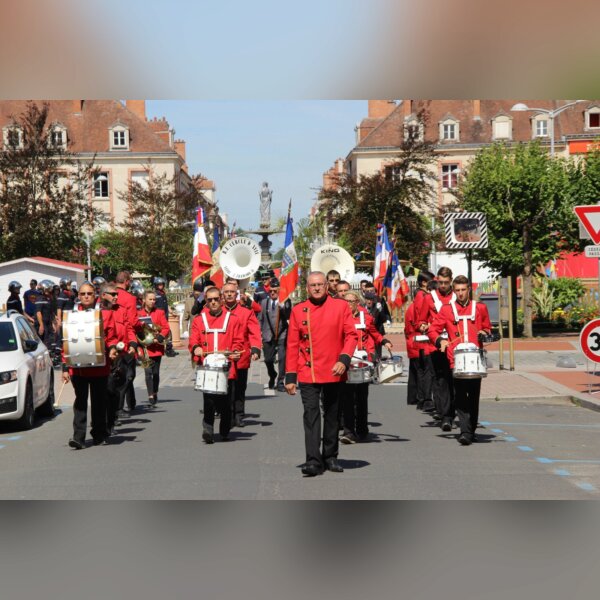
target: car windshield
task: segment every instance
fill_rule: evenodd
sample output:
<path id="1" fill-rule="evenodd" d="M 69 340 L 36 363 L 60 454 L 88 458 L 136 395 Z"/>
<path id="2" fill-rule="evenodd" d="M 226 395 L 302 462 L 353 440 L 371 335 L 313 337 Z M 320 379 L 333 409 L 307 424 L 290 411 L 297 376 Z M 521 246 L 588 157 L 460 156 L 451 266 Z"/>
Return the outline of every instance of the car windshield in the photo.
<path id="1" fill-rule="evenodd" d="M 15 330 L 13 324 L 10 322 L 2 322 L 0 325 L 0 352 L 14 351 L 18 349 Z"/>

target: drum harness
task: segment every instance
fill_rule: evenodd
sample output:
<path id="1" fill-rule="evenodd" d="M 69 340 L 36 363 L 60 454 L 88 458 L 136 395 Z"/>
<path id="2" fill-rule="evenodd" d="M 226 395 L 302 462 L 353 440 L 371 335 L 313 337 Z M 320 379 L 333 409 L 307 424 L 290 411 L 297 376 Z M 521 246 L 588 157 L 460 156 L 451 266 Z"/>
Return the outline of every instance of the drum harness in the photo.
<path id="1" fill-rule="evenodd" d="M 450 304 L 454 315 L 455 323 L 458 325 L 460 321 L 462 321 L 463 327 L 463 338 L 462 343 L 469 344 L 469 340 L 467 322 L 468 320 L 475 321 L 476 313 L 476 301 L 471 301 L 472 305 L 472 309 L 470 315 L 459 316 L 456 306 L 456 302 L 453 300 Z M 480 348 L 480 353 L 483 353 L 483 348 Z"/>
<path id="2" fill-rule="evenodd" d="M 225 311 L 225 319 L 223 325 L 220 329 L 216 328 L 213 329 L 209 327 L 205 312 L 201 313 L 206 332 L 213 334 L 213 353 L 218 353 L 218 337 L 219 333 L 223 333 L 226 331 L 230 315 L 230 311 Z"/>
<path id="3" fill-rule="evenodd" d="M 365 312 L 358 310 L 359 318 L 359 323 L 355 323 L 355 329 L 360 330 L 366 330 L 365 317 Z M 359 335 L 359 340 L 358 338 L 359 346 L 357 349 L 359 351 L 364 351 L 362 336 L 363 335 Z M 360 362 L 369 366 L 374 366 L 373 362 L 366 359 L 360 358 Z"/>
<path id="4" fill-rule="evenodd" d="M 439 297 L 436 290 L 431 290 L 431 296 L 433 300 L 435 308 L 437 313 L 439 313 L 441 309 L 444 304 Z M 454 292 L 452 292 L 451 297 L 450 304 L 456 302 L 456 296 Z M 448 339 L 448 333 L 444 330 L 440 336 L 444 339 Z"/>

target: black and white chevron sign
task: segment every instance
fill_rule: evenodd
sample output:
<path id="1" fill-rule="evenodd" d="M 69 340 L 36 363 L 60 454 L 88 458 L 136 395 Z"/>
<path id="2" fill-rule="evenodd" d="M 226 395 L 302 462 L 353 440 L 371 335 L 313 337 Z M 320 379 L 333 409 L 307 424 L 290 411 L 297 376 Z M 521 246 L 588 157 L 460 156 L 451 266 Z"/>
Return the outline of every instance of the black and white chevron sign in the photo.
<path id="1" fill-rule="evenodd" d="M 487 223 L 485 213 L 473 212 L 457 212 L 444 214 L 445 242 L 447 249 L 471 249 L 488 248 L 488 243 Z"/>

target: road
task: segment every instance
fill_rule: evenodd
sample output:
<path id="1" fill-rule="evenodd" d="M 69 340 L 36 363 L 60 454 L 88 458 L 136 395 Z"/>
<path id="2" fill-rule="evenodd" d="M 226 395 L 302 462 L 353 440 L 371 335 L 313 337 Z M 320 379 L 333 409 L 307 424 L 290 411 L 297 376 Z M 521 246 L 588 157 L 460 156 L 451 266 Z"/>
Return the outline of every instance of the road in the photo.
<path id="1" fill-rule="evenodd" d="M 304 478 L 299 470 L 304 458 L 301 397 L 263 396 L 264 364 L 254 364 L 248 391 L 246 428 L 232 430 L 231 441 L 207 446 L 201 439 L 201 395 L 192 389 L 191 371 L 185 355 L 163 362 L 164 384 L 156 410 L 141 409 L 135 417 L 125 421 L 109 445 L 75 451 L 66 446 L 72 430 L 72 390 L 67 386 L 55 418 L 41 421 L 30 432 L 18 432 L 6 424 L 0 424 L 0 467 L 2 475 L 1 499 L 596 499 L 600 497 L 600 414 L 562 402 L 483 401 L 480 410 L 480 442 L 468 447 L 459 446 L 452 434 L 442 433 L 425 415 L 406 405 L 406 385 L 371 386 L 370 400 L 370 423 L 372 442 L 340 447 L 340 462 L 346 471 L 341 474 L 328 473 L 315 478 Z M 137 376 L 138 399 L 143 400 L 142 377 Z"/>

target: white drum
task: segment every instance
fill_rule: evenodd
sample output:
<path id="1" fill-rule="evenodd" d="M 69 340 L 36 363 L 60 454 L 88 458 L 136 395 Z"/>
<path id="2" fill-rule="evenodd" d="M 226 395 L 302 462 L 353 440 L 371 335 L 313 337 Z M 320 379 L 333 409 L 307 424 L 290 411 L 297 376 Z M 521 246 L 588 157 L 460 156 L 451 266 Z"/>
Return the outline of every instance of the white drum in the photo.
<path id="1" fill-rule="evenodd" d="M 454 351 L 454 363 L 453 376 L 458 379 L 478 379 L 487 376 L 487 366 L 485 356 L 485 351 L 479 348 L 474 343 L 462 343 L 457 345 Z"/>
<path id="2" fill-rule="evenodd" d="M 220 366 L 212 366 L 204 364 L 197 367 L 196 374 L 196 379 L 194 389 L 206 393 L 223 395 L 227 394 L 228 384 L 228 377 L 229 369 L 228 365 Z"/>
<path id="3" fill-rule="evenodd" d="M 347 384 L 357 384 L 370 383 L 373 379 L 375 369 L 373 364 L 368 361 L 363 361 L 352 359 L 350 366 L 347 372 Z"/>
<path id="4" fill-rule="evenodd" d="M 63 320 L 63 351 L 66 364 L 74 368 L 89 367 L 102 367 L 106 365 L 105 345 L 102 312 L 98 307 L 93 309 L 66 311 Z"/>
<path id="5" fill-rule="evenodd" d="M 403 375 L 403 361 L 402 356 L 390 353 L 390 357 L 386 359 L 382 359 L 377 365 L 374 377 L 374 383 L 379 384 L 387 383 Z"/>
<path id="6" fill-rule="evenodd" d="M 419 343 L 429 343 L 430 341 L 428 336 L 427 335 L 423 335 L 419 334 L 421 335 L 415 335 L 414 338 L 414 342 Z"/>

